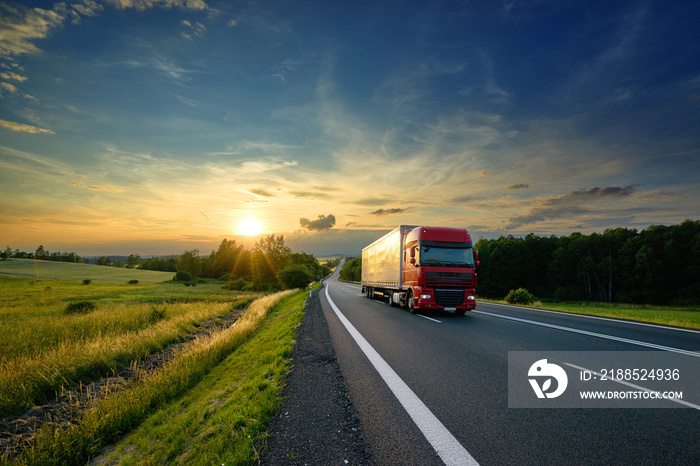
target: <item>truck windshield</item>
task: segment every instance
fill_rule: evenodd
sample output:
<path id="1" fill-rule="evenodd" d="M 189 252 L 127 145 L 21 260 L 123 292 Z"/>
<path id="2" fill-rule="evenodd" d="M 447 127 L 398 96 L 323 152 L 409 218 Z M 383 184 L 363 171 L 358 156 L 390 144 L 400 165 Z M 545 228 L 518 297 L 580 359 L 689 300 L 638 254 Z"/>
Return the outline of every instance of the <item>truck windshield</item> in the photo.
<path id="1" fill-rule="evenodd" d="M 430 266 L 461 267 L 474 267 L 473 248 L 445 248 L 421 246 L 420 251 L 420 265 Z"/>

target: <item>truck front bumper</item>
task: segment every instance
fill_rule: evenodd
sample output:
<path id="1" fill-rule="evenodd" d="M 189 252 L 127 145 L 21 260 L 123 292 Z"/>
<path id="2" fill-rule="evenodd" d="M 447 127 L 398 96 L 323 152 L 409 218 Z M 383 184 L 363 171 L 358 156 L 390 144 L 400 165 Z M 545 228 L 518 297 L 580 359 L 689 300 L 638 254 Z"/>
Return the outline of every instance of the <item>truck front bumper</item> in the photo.
<path id="1" fill-rule="evenodd" d="M 471 310 L 475 309 L 476 305 L 475 295 L 473 290 L 453 289 L 443 289 L 419 288 L 414 290 L 414 308 L 419 309 L 448 310 L 448 311 L 463 310 Z"/>

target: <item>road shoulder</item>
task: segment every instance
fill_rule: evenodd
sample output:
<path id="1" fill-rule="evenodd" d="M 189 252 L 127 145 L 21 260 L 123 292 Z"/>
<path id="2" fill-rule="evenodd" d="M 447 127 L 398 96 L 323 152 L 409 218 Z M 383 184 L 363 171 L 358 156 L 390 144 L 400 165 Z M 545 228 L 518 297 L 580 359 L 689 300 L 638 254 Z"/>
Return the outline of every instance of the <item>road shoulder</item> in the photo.
<path id="1" fill-rule="evenodd" d="M 296 343 L 291 352 L 292 368 L 286 379 L 286 385 L 283 391 L 284 402 L 276 417 L 268 427 L 267 447 L 261 456 L 261 465 L 340 464 L 367 465 L 372 464 L 366 444 L 362 436 L 337 358 L 326 320 L 321 309 L 319 294 L 322 288 L 315 291 L 307 301 L 306 312 L 298 329 Z"/>

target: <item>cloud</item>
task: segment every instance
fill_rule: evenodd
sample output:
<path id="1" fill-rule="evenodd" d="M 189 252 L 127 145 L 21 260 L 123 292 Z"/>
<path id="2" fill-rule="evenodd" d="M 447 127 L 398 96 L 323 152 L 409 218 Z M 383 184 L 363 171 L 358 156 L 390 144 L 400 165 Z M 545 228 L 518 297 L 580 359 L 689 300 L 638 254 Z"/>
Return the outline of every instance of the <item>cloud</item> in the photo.
<path id="1" fill-rule="evenodd" d="M 21 82 L 25 81 L 27 79 L 26 77 L 14 72 L 10 71 L 11 72 L 6 72 L 0 73 L 0 78 L 4 79 L 13 80 Z"/>
<path id="2" fill-rule="evenodd" d="M 506 190 L 526 189 L 529 189 L 529 184 L 515 183 L 506 188 Z"/>
<path id="3" fill-rule="evenodd" d="M 41 50 L 32 43 L 37 40 L 46 38 L 55 29 L 62 26 L 67 17 L 72 17 L 72 24 L 79 24 L 82 16 L 95 17 L 105 8 L 93 0 L 84 0 L 68 6 L 65 2 L 58 2 L 54 4 L 53 9 L 31 8 L 0 3 L 0 56 L 9 57 L 28 54 L 37 54 Z M 133 9 L 140 11 L 158 7 L 166 9 L 180 9 L 200 11 L 209 9 L 206 3 L 201 0 L 106 0 L 106 3 L 118 9 Z M 195 31 L 204 28 L 197 22 L 194 27 Z"/>
<path id="4" fill-rule="evenodd" d="M 527 224 L 531 224 L 549 219 L 553 219 L 568 216 L 575 216 L 589 213 L 590 211 L 586 204 L 592 201 L 597 201 L 606 198 L 617 198 L 626 197 L 632 195 L 636 189 L 636 184 L 624 187 L 614 187 L 616 186 L 604 187 L 584 188 L 559 197 L 539 201 L 536 206 L 531 208 L 526 214 L 510 218 L 506 226 L 506 230 L 512 230 Z"/>
<path id="5" fill-rule="evenodd" d="M 325 231 L 331 229 L 335 224 L 336 220 L 334 215 L 330 214 L 327 216 L 323 215 L 319 215 L 317 220 L 311 220 L 304 218 L 300 218 L 300 225 L 310 231 Z"/>
<path id="6" fill-rule="evenodd" d="M 181 33 L 181 37 L 189 40 L 193 40 L 192 34 L 198 37 L 202 36 L 207 30 L 207 29 L 203 24 L 199 22 L 195 22 L 193 25 L 189 20 L 184 20 L 180 23 L 187 28 L 188 28 L 188 32 Z"/>
<path id="7" fill-rule="evenodd" d="M 110 186 L 106 186 L 86 185 L 82 183 L 76 182 L 70 184 L 73 186 L 88 189 L 96 191 L 107 192 L 120 193 L 126 191 L 123 189 Z"/>
<path id="8" fill-rule="evenodd" d="M 160 7 L 167 9 L 176 8 L 194 10 L 207 10 L 208 8 L 207 4 L 201 0 L 107 0 L 107 2 L 119 9 L 135 9 L 138 11 L 144 11 L 151 8 Z"/>
<path id="9" fill-rule="evenodd" d="M 0 84 L 0 89 L 3 89 L 11 93 L 16 93 L 17 91 L 17 87 L 9 83 L 3 82 L 1 83 Z"/>
<path id="10" fill-rule="evenodd" d="M 393 201 L 393 199 L 385 198 L 367 198 L 356 201 L 355 203 L 359 205 L 370 206 L 376 206 L 385 204 L 389 202 Z"/>
<path id="11" fill-rule="evenodd" d="M 61 25 L 65 17 L 55 11 L 38 8 L 31 9 L 24 7 L 15 7 L 2 3 L 0 7 L 0 56 L 9 57 L 26 54 L 36 54 L 40 50 L 31 42 L 35 40 L 45 38 L 55 28 Z"/>
<path id="12" fill-rule="evenodd" d="M 369 215 L 378 216 L 383 216 L 395 214 L 399 214 L 403 213 L 409 209 L 411 208 L 409 207 L 407 208 L 402 208 L 382 209 L 378 209 L 374 211 L 369 213 Z"/>
<path id="13" fill-rule="evenodd" d="M 34 126 L 3 120 L 0 119 L 0 126 L 19 132 L 23 132 L 35 134 L 45 133 L 46 134 L 57 134 L 50 130 L 39 128 Z"/>
<path id="14" fill-rule="evenodd" d="M 272 193 L 265 189 L 261 188 L 255 188 L 257 189 L 252 189 L 248 191 L 251 193 L 259 196 L 266 197 L 274 197 L 275 195 L 276 194 Z"/>

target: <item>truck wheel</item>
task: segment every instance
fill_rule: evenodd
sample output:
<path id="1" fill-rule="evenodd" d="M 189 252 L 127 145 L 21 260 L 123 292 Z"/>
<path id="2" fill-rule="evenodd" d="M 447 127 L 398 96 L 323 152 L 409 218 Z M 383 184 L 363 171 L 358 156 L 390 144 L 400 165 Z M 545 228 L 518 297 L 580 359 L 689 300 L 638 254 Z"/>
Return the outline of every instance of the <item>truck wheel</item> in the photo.
<path id="1" fill-rule="evenodd" d="M 390 307 L 394 307 L 393 294 L 390 290 L 388 297 L 388 303 Z"/>
<path id="2" fill-rule="evenodd" d="M 411 314 L 415 314 L 416 310 L 414 306 L 413 292 L 409 290 L 407 301 L 407 306 L 408 310 Z"/>
<path id="3" fill-rule="evenodd" d="M 466 312 L 466 309 L 459 309 L 455 311 L 455 315 L 460 316 L 464 316 Z"/>

